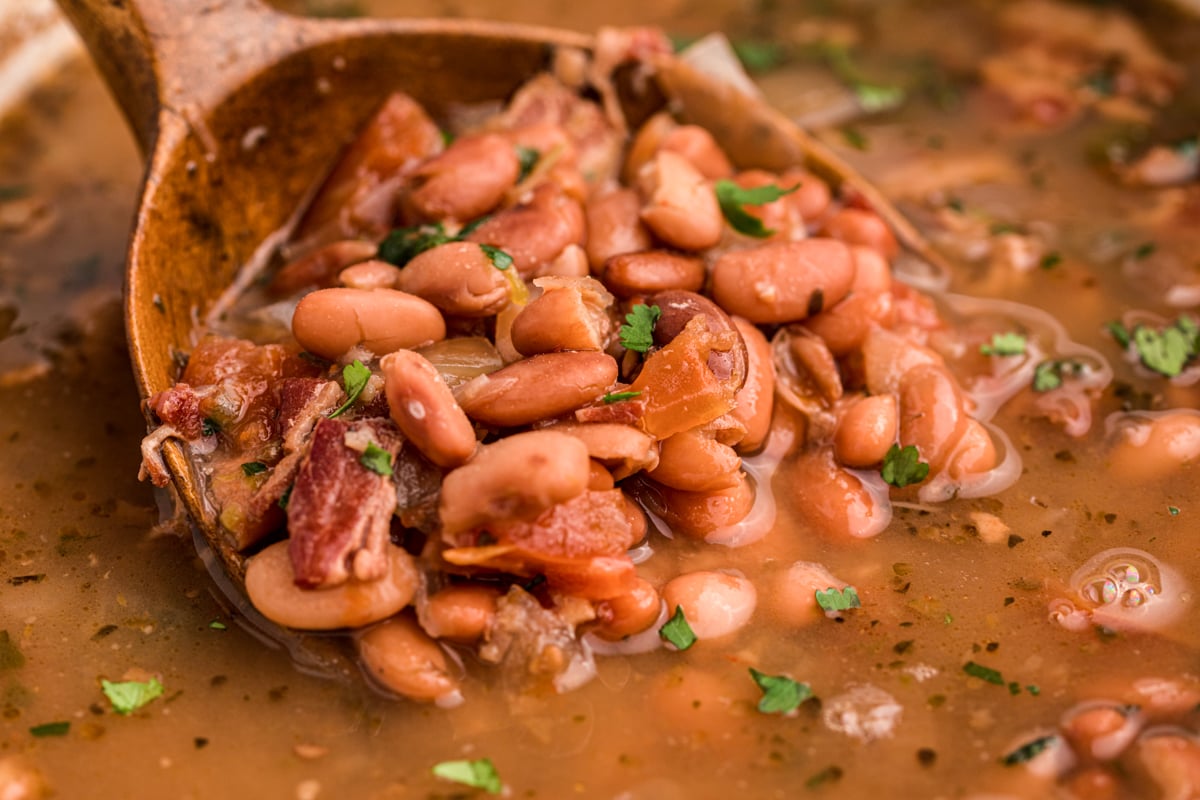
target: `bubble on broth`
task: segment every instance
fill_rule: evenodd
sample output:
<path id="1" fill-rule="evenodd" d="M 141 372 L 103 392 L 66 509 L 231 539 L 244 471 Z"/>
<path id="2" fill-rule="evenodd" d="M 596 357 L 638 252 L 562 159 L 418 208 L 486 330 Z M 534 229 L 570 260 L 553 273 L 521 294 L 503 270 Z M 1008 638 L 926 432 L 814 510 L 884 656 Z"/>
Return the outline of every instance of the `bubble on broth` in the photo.
<path id="1" fill-rule="evenodd" d="M 1097 554 L 1082 565 L 1072 576 L 1069 583 L 1077 601 L 1058 597 L 1049 604 L 1050 618 L 1070 630 L 1083 630 L 1092 625 L 1099 625 L 1116 630 L 1129 630 L 1147 632 L 1161 631 L 1178 620 L 1191 602 L 1191 594 L 1188 586 L 1178 572 L 1147 552 L 1133 548 L 1113 548 Z"/>

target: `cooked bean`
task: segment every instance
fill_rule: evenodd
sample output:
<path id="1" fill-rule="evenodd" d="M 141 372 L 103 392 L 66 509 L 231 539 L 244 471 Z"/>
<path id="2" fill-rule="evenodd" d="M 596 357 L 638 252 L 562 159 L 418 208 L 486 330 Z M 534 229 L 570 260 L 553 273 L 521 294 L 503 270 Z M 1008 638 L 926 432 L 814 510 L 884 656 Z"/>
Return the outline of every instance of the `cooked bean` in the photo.
<path id="1" fill-rule="evenodd" d="M 420 619 L 425 632 L 435 638 L 467 643 L 478 641 L 489 631 L 496 614 L 496 604 L 502 593 L 497 588 L 480 584 L 453 584 L 438 591 L 430 596 L 420 614 Z"/>
<path id="2" fill-rule="evenodd" d="M 786 201 L 793 206 L 805 222 L 810 223 L 818 219 L 828 210 L 832 197 L 832 193 L 827 183 L 817 176 L 802 169 L 793 168 L 784 172 L 779 183 L 785 188 L 796 188 L 786 197 Z"/>
<path id="3" fill-rule="evenodd" d="M 410 699 L 420 702 L 433 702 L 446 707 L 459 705 L 462 701 L 459 678 L 452 674 L 445 651 L 421 629 L 415 620 L 405 614 L 386 621 L 361 634 L 357 640 L 359 655 L 367 672 L 384 687 Z"/>
<path id="4" fill-rule="evenodd" d="M 731 318 L 725 311 L 705 296 L 689 291 L 669 290 L 654 294 L 647 299 L 647 304 L 659 306 L 661 314 L 653 330 L 654 342 L 658 347 L 663 347 L 676 338 L 696 315 L 704 316 L 709 331 L 716 333 L 734 332 L 738 335 L 736 345 L 728 351 L 714 351 L 710 353 L 707 363 L 716 378 L 735 391 L 741 388 L 745 381 L 747 356 L 745 344 Z"/>
<path id="5" fill-rule="evenodd" d="M 338 274 L 338 283 L 344 287 L 367 290 L 374 289 L 396 289 L 400 271 L 395 265 L 386 262 L 372 259 L 355 264 L 342 270 Z"/>
<path id="6" fill-rule="evenodd" d="M 332 242 L 284 266 L 276 273 L 270 285 L 270 291 L 277 295 L 289 295 L 307 287 L 327 288 L 332 285 L 336 275 L 349 266 L 374 257 L 377 249 L 374 242 L 352 239 Z"/>
<path id="7" fill-rule="evenodd" d="M 890 327 L 895 317 L 893 297 L 890 292 L 853 292 L 825 311 L 804 321 L 804 326 L 822 339 L 832 354 L 839 357 L 851 354 L 862 346 L 872 328 L 880 326 Z"/>
<path id="8" fill-rule="evenodd" d="M 706 179 L 713 180 L 727 178 L 733 174 L 733 167 L 729 159 L 709 131 L 697 125 L 686 124 L 678 126 L 666 132 L 662 137 L 659 149 L 677 153 L 687 159 Z"/>
<path id="9" fill-rule="evenodd" d="M 583 243 L 585 220 L 583 209 L 577 201 L 563 192 L 556 184 L 546 183 L 536 187 L 530 200 L 495 214 L 469 234 L 468 241 L 500 247 L 513 258 L 515 266 L 523 277 L 531 276 L 544 266 L 549 265 L 569 245 Z"/>
<path id="10" fill-rule="evenodd" d="M 1200 462 L 1200 410 L 1176 409 L 1157 413 L 1129 415 L 1125 424 L 1118 427 L 1116 440 L 1110 450 L 1108 462 L 1111 471 L 1124 480 L 1142 483 L 1160 480 L 1179 471 L 1182 467 Z"/>
<path id="11" fill-rule="evenodd" d="M 629 495 L 623 493 L 625 516 L 630 525 L 631 539 L 636 542 L 641 542 L 645 537 L 648 531 L 648 521 L 644 509 Z"/>
<path id="12" fill-rule="evenodd" d="M 455 467 L 465 462 L 475 452 L 476 440 L 473 428 L 448 387 L 432 364 L 422 356 L 410 350 L 400 350 L 385 356 L 380 363 L 385 383 L 385 392 L 392 420 L 429 460 L 442 467 Z"/>
<path id="13" fill-rule="evenodd" d="M 809 527 L 829 537 L 836 539 L 848 536 L 855 538 L 869 538 L 882 531 L 890 517 L 880 500 L 865 486 L 859 477 L 836 465 L 829 450 L 823 449 L 802 454 L 787 464 L 784 470 L 784 478 L 793 493 L 794 510 Z"/>
<path id="14" fill-rule="evenodd" d="M 606 491 L 614 488 L 615 482 L 612 473 L 600 462 L 591 458 L 588 485 L 588 489 L 594 491 Z"/>
<path id="15" fill-rule="evenodd" d="M 835 304 L 847 294 L 854 278 L 855 267 L 849 248 L 837 240 L 814 238 L 796 242 L 773 242 L 753 248 L 728 252 L 718 258 L 712 274 L 712 294 L 717 303 L 729 313 L 740 315 L 755 323 L 781 323 L 801 320 Z"/>
<path id="16" fill-rule="evenodd" d="M 868 391 L 873 394 L 893 393 L 898 391 L 901 379 L 908 371 L 921 364 L 940 365 L 944 363 L 942 357 L 930 349 L 917 344 L 910 339 L 894 331 L 873 327 L 868 332 L 862 343 L 863 371 Z"/>
<path id="17" fill-rule="evenodd" d="M 617 188 L 598 192 L 588 199 L 585 210 L 587 235 L 586 248 L 589 262 L 593 271 L 602 276 L 604 265 L 608 259 L 618 254 L 646 250 L 652 246 L 652 237 L 640 218 L 641 201 L 636 191 L 629 188 Z"/>
<path id="18" fill-rule="evenodd" d="M 731 488 L 737 485 L 741 478 L 740 474 L 741 460 L 733 448 L 718 442 L 711 436 L 693 429 L 672 435 L 660 444 L 659 463 L 649 474 L 651 478 L 665 486 L 685 491 L 704 492 Z"/>
<path id="19" fill-rule="evenodd" d="M 335 362 L 353 348 L 362 346 L 377 356 L 443 339 L 446 333 L 444 321 L 438 309 L 423 299 L 400 291 L 383 289 L 369 290 L 342 288 L 333 288 L 315 291 L 305 296 L 296 307 L 292 322 L 293 336 L 305 350 Z"/>
<path id="20" fill-rule="evenodd" d="M 1171 732 L 1163 731 L 1149 732 L 1138 740 L 1136 747 L 1137 757 L 1145 771 L 1159 791 L 1159 797 L 1163 800 L 1193 800 L 1200 791 L 1200 745 L 1194 736 L 1181 730 Z"/>
<path id="21" fill-rule="evenodd" d="M 602 271 L 606 284 L 616 296 L 624 299 L 665 290 L 683 290 L 695 292 L 702 288 L 707 274 L 702 259 L 660 250 L 648 250 L 616 255 L 606 261 Z"/>
<path id="22" fill-rule="evenodd" d="M 674 614 L 676 609 L 681 608 L 692 630 L 700 640 L 715 639 L 732 633 L 747 625 L 757 605 L 757 595 L 754 585 L 744 577 L 716 571 L 698 571 L 681 575 L 668 582 L 663 588 L 663 596 L 669 614 Z"/>
<path id="23" fill-rule="evenodd" d="M 919 452 L 922 460 L 928 463 L 932 473 L 941 472 L 948 462 L 953 449 L 963 435 L 967 420 L 963 405 L 962 393 L 954 379 L 944 367 L 932 365 L 918 365 L 901 376 L 899 391 L 899 439 L 901 446 L 914 445 Z"/>
<path id="24" fill-rule="evenodd" d="M 617 361 L 603 352 L 564 352 L 537 355 L 513 363 L 493 373 L 476 378 L 463 386 L 458 394 L 459 403 L 468 416 L 486 425 L 501 427 L 514 427 L 560 416 L 602 396 L 618 377 Z"/>
<path id="25" fill-rule="evenodd" d="M 957 479 L 986 472 L 996 467 L 997 455 L 994 442 L 986 427 L 975 419 L 968 417 L 961 435 L 948 461 L 946 469 L 950 477 Z"/>
<path id="26" fill-rule="evenodd" d="M 641 632 L 647 629 L 659 619 L 662 608 L 662 602 L 659 593 L 651 583 L 639 577 L 631 590 L 624 594 L 596 603 L 595 608 L 597 624 L 590 630 L 603 640 L 616 641 Z"/>
<path id="27" fill-rule="evenodd" d="M 452 242 L 429 249 L 416 256 L 400 272 L 396 288 L 424 299 L 448 314 L 456 316 L 475 317 L 493 316 L 509 303 L 509 284 L 504 274 L 477 244 L 466 242 Z"/>
<path id="28" fill-rule="evenodd" d="M 889 261 L 897 255 L 899 247 L 895 236 L 885 221 L 876 212 L 851 207 L 841 209 L 824 223 L 823 234 L 847 243 L 861 245 L 872 248 Z"/>
<path id="29" fill-rule="evenodd" d="M 892 291 L 893 283 L 891 268 L 888 262 L 877 250 L 859 244 L 851 244 L 850 248 L 855 266 L 855 276 L 851 286 L 852 293 L 875 293 Z"/>
<path id="30" fill-rule="evenodd" d="M 816 592 L 834 588 L 840 590 L 850 585 L 831 574 L 825 566 L 818 563 L 801 561 L 793 564 L 786 570 L 778 574 L 772 585 L 772 590 L 768 597 L 776 614 L 787 624 L 798 627 L 805 626 L 824 618 L 825 613 L 817 603 Z"/>
<path id="31" fill-rule="evenodd" d="M 667 111 L 661 111 L 648 118 L 632 136 L 621 171 L 621 181 L 628 186 L 636 183 L 639 174 L 643 167 L 650 162 L 660 149 L 663 142 L 668 133 L 678 127 L 678 123 Z"/>
<path id="32" fill-rule="evenodd" d="M 533 283 L 544 290 L 542 294 L 523 308 L 513 321 L 511 332 L 512 342 L 517 351 L 526 356 L 565 350 L 603 350 L 611 334 L 612 324 L 608 311 L 614 299 L 600 282 L 590 277 L 574 278 L 538 278 Z"/>
<path id="33" fill-rule="evenodd" d="M 590 275 L 590 267 L 586 252 L 582 246 L 573 243 L 566 246 L 560 254 L 551 261 L 541 266 L 534 274 L 538 277 L 551 277 L 582 278 Z"/>
<path id="34" fill-rule="evenodd" d="M 557 424 L 551 429 L 572 436 L 583 442 L 588 450 L 590 457 L 602 463 L 612 471 L 614 480 L 621 480 L 641 470 L 653 470 L 659 462 L 658 448 L 653 438 L 632 425 L 613 423 L 581 423 L 568 422 Z"/>
<path id="35" fill-rule="evenodd" d="M 439 499 L 439 511 L 444 533 L 453 534 L 496 520 L 531 517 L 551 506 L 577 496 L 586 490 L 591 466 L 586 446 L 576 438 L 553 431 L 543 430 L 514 434 L 482 447 L 468 463 L 449 472 L 444 478 Z"/>
<path id="36" fill-rule="evenodd" d="M 806 234 L 805 221 L 795 205 L 789 201 L 790 195 L 784 195 L 776 200 L 758 204 L 745 204 L 742 209 L 748 214 L 759 219 L 772 239 L 783 240 L 803 239 Z M 745 190 L 770 186 L 785 190 L 790 187 L 785 186 L 780 176 L 764 170 L 755 169 L 741 172 L 734 177 L 734 183 Z"/>
<path id="37" fill-rule="evenodd" d="M 697 539 L 702 539 L 714 531 L 735 524 L 745 518 L 753 506 L 755 490 L 740 470 L 734 487 L 704 492 L 686 492 L 659 485 L 651 488 L 643 498 L 653 511 L 663 518 L 673 532 Z"/>
<path id="38" fill-rule="evenodd" d="M 1117 757 L 1133 740 L 1141 729 L 1144 719 L 1138 711 L 1114 702 L 1094 701 L 1069 710 L 1060 724 L 1060 728 L 1077 752 L 1084 753 L 1098 760 L 1105 761 Z"/>
<path id="39" fill-rule="evenodd" d="M 747 366 L 745 382 L 736 397 L 736 406 L 730 414 L 745 427 L 745 433 L 736 444 L 738 452 L 753 452 L 761 447 L 769 432 L 774 404 L 775 368 L 769 342 L 757 327 L 743 318 L 733 316 L 732 321 L 741 335 L 747 351 Z"/>
<path id="40" fill-rule="evenodd" d="M 834 437 L 834 454 L 838 461 L 847 466 L 855 468 L 868 468 L 879 464 L 896 440 L 898 432 L 898 410 L 895 396 L 887 394 L 867 396 L 853 401 L 841 414 Z"/>
<path id="41" fill-rule="evenodd" d="M 388 574 L 381 579 L 364 582 L 352 579 L 335 587 L 324 589 L 301 589 L 295 585 L 287 540 L 269 546 L 253 557 L 247 563 L 245 585 L 251 604 L 267 618 L 283 626 L 304 630 L 325 630 L 360 627 L 393 615 L 410 602 L 416 591 L 418 576 L 412 557 L 399 547 L 388 546 Z"/>
<path id="42" fill-rule="evenodd" d="M 788 349 L 799 377 L 813 386 L 826 404 L 832 404 L 842 397 L 843 389 L 840 373 L 833 355 L 822 339 L 801 326 L 793 326 L 788 329 Z"/>
<path id="43" fill-rule="evenodd" d="M 639 189 L 646 202 L 641 211 L 641 219 L 659 239 L 671 246 L 686 250 L 702 250 L 715 245 L 720 241 L 724 226 L 724 220 L 712 188 L 696 168 L 682 156 L 672 152 L 660 152 L 638 172 Z"/>
<path id="44" fill-rule="evenodd" d="M 457 138 L 446 150 L 421 164 L 409 175 L 410 185 L 403 194 L 401 202 L 407 220 L 411 222 L 434 221 L 450 218 L 462 221 L 471 220 L 488 212 L 502 201 L 508 189 L 515 184 L 520 168 L 516 150 L 505 137 L 491 133 Z"/>

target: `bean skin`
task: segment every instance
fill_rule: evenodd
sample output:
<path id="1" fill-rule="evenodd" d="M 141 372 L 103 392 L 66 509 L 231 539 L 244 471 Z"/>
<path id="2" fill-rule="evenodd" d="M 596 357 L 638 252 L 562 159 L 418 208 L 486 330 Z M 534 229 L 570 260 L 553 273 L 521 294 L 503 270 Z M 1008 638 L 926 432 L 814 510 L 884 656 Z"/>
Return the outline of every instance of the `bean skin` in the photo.
<path id="1" fill-rule="evenodd" d="M 648 475 L 659 483 L 674 489 L 692 492 L 703 492 L 734 488 L 740 481 L 741 459 L 732 448 L 695 429 L 672 435 L 660 444 L 659 464 Z"/>
<path id="2" fill-rule="evenodd" d="M 704 296 L 691 291 L 669 290 L 654 294 L 647 299 L 647 304 L 660 307 L 661 315 L 654 328 L 654 343 L 661 348 L 675 339 L 696 315 L 704 316 L 709 331 L 715 333 L 739 332 L 730 317 L 720 306 Z M 745 381 L 747 366 L 746 346 L 738 333 L 736 346 L 727 351 L 713 351 L 709 356 L 707 363 L 714 376 L 735 391 L 741 388 Z"/>
<path id="3" fill-rule="evenodd" d="M 401 271 L 394 265 L 387 262 L 372 259 L 355 264 L 345 268 L 338 273 L 338 283 L 343 287 L 368 290 L 373 289 L 391 289 L 398 288 L 397 283 Z"/>
<path id="4" fill-rule="evenodd" d="M 618 377 L 617 362 L 608 354 L 597 352 L 564 352 L 537 355 L 518 361 L 492 373 L 474 379 L 462 387 L 458 395 L 459 403 L 468 416 L 483 424 L 496 427 L 514 427 L 560 416 L 602 396 Z"/>
<path id="5" fill-rule="evenodd" d="M 428 459 L 439 466 L 447 468 L 458 466 L 468 460 L 477 447 L 474 429 L 435 367 L 424 357 L 410 350 L 400 350 L 385 356 L 380 362 L 385 384 L 385 392 L 392 420 Z"/>
<path id="6" fill-rule="evenodd" d="M 395 614 L 412 600 L 418 583 L 417 571 L 411 556 L 398 547 L 388 546 L 388 574 L 381 579 L 364 582 L 352 579 L 335 587 L 323 589 L 301 589 L 295 585 L 287 540 L 269 546 L 250 559 L 247 565 L 245 586 L 250 601 L 259 612 L 272 621 L 284 626 L 304 630 L 327 630 L 362 627 Z"/>
<path id="7" fill-rule="evenodd" d="M 870 468 L 880 463 L 896 439 L 898 432 L 898 410 L 896 398 L 891 394 L 868 396 L 852 401 L 841 415 L 834 436 L 834 455 L 840 463 L 853 468 Z"/>
<path id="8" fill-rule="evenodd" d="M 736 406 L 730 414 L 745 427 L 745 433 L 736 444 L 737 451 L 744 453 L 756 451 L 762 446 L 769 432 L 774 404 L 775 368 L 769 342 L 758 328 L 741 317 L 733 317 L 732 321 L 741 335 L 747 351 L 747 366 L 745 382 L 736 397 Z"/>
<path id="9" fill-rule="evenodd" d="M 716 571 L 699 571 L 682 574 L 668 582 L 663 588 L 663 596 L 669 614 L 674 614 L 676 608 L 681 608 L 696 637 L 701 641 L 719 638 L 733 633 L 748 624 L 757 604 L 757 594 L 753 584 L 743 577 Z"/>
<path id="10" fill-rule="evenodd" d="M 754 323 L 773 324 L 802 320 L 835 304 L 847 295 L 854 278 L 855 266 L 849 248 L 837 240 L 814 238 L 795 242 L 773 242 L 753 248 L 727 252 L 718 258 L 712 274 L 712 294 L 717 303 L 729 313 L 739 315 Z"/>
<path id="11" fill-rule="evenodd" d="M 857 476 L 838 466 L 829 451 L 823 449 L 802 454 L 789 463 L 781 476 L 791 490 L 795 511 L 809 527 L 833 540 L 871 537 L 880 533 L 889 517 Z"/>
<path id="12" fill-rule="evenodd" d="M 589 277 L 579 278 L 538 278 L 534 284 L 544 289 L 543 293 L 522 309 L 513 322 L 511 331 L 512 343 L 516 350 L 526 356 L 565 350 L 601 351 L 607 345 L 612 329 L 612 322 L 608 311 L 614 299 L 600 282 Z"/>
<path id="13" fill-rule="evenodd" d="M 384 687 L 412 700 L 448 706 L 461 704 L 460 682 L 457 676 L 453 675 L 445 653 L 435 640 L 429 637 L 411 617 L 402 614 L 362 633 L 357 640 L 359 655 L 366 671 Z"/>
<path id="14" fill-rule="evenodd" d="M 850 244 L 862 245 L 873 249 L 890 262 L 900 252 L 897 240 L 885 221 L 873 211 L 851 207 L 839 210 L 824 225 L 823 234 Z"/>
<path id="15" fill-rule="evenodd" d="M 597 275 L 603 276 L 604 265 L 609 258 L 624 253 L 643 251 L 652 247 L 653 241 L 649 231 L 640 219 L 641 201 L 636 191 L 629 188 L 617 188 L 598 192 L 588 199 L 585 210 L 587 234 L 586 250 L 591 268 Z"/>
<path id="16" fill-rule="evenodd" d="M 496 615 L 496 605 L 501 595 L 500 589 L 480 584 L 454 584 L 440 590 L 429 597 L 420 616 L 423 628 L 431 637 L 465 643 L 478 641 L 489 631 Z"/>
<path id="17" fill-rule="evenodd" d="M 292 322 L 293 336 L 305 350 L 334 362 L 358 345 L 379 355 L 444 339 L 446 332 L 444 320 L 436 307 L 421 298 L 400 291 L 384 289 L 368 290 L 345 288 L 333 288 L 315 291 L 302 298 L 295 310 Z"/>
<path id="18" fill-rule="evenodd" d="M 501 202 L 509 188 L 514 185 L 521 167 L 515 149 L 505 137 L 495 134 L 459 137 L 442 153 L 426 161 L 409 175 L 410 184 L 401 196 L 401 205 L 407 222 L 434 221 L 449 218 L 462 221 L 472 220 L 488 212 Z"/>
<path id="19" fill-rule="evenodd" d="M 702 288 L 706 277 L 706 271 L 702 259 L 660 250 L 649 250 L 615 255 L 606 261 L 602 271 L 607 287 L 618 297 L 625 299 L 666 290 L 681 290 L 696 292 Z"/>
<path id="20" fill-rule="evenodd" d="M 720 241 L 724 227 L 724 220 L 712 188 L 696 168 L 681 155 L 665 151 L 659 153 L 638 172 L 639 189 L 646 202 L 641 211 L 641 220 L 666 244 L 685 250 L 698 251 L 714 246 Z"/>
<path id="21" fill-rule="evenodd" d="M 452 242 L 429 249 L 416 256 L 399 273 L 396 288 L 422 298 L 449 315 L 468 317 L 485 317 L 495 315 L 509 303 L 508 281 L 492 260 L 477 244 L 466 242 Z"/>
<path id="22" fill-rule="evenodd" d="M 614 480 L 621 480 L 641 470 L 653 470 L 659 462 L 658 448 L 654 439 L 634 426 L 616 423 L 581 423 L 568 422 L 556 424 L 552 429 L 572 436 L 583 442 L 588 450 L 590 457 L 600 462 L 612 471 Z"/>
<path id="23" fill-rule="evenodd" d="M 646 630 L 658 620 L 662 609 L 662 602 L 659 593 L 651 583 L 639 577 L 630 591 L 616 597 L 597 602 L 595 606 L 597 625 L 590 629 L 596 636 L 607 641 L 617 641 Z"/>
<path id="24" fill-rule="evenodd" d="M 747 516 L 754 504 L 754 488 L 740 470 L 734 487 L 704 492 L 692 492 L 682 491 L 659 485 L 650 486 L 644 493 L 642 499 L 652 511 L 659 514 L 674 532 L 695 539 L 703 539 L 715 530 L 735 524 Z"/>
<path id="25" fill-rule="evenodd" d="M 467 237 L 469 241 L 497 246 L 513 257 L 515 266 L 523 277 L 531 276 L 550 263 L 569 245 L 584 243 L 585 217 L 581 205 L 551 182 L 535 187 L 530 200 L 495 214 L 477 228 Z"/>

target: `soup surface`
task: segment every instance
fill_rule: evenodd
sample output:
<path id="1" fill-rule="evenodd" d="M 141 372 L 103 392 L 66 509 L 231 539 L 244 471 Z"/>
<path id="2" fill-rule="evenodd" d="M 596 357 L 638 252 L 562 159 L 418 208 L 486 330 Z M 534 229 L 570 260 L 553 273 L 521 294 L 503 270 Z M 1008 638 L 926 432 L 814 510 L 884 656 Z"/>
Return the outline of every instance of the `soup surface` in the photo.
<path id="1" fill-rule="evenodd" d="M 898 505 L 886 531 L 863 540 L 817 534 L 788 483 L 776 480 L 777 524 L 763 540 L 737 548 L 683 541 L 659 542 L 645 576 L 653 582 L 696 569 L 733 569 L 759 583 L 754 622 L 732 636 L 688 649 L 597 657 L 597 678 L 566 694 L 514 693 L 474 664 L 463 704 L 451 710 L 383 697 L 360 680 L 313 677 L 255 634 L 197 556 L 185 522 L 160 519 L 160 499 L 135 478 L 142 430 L 120 330 L 119 277 L 123 243 L 140 167 L 122 123 L 90 68 L 80 59 L 41 86 L 0 125 L 0 435 L 5 443 L 0 509 L 0 694 L 0 780 L 67 797 L 459 797 L 473 791 L 430 774 L 435 763 L 490 758 L 511 796 L 652 798 L 836 796 L 1194 797 L 1200 794 L 1196 737 L 1200 658 L 1194 586 L 1200 585 L 1195 530 L 1198 395 L 1186 340 L 1200 291 L 1196 253 L 1195 66 L 1187 61 L 1195 26 L 1164 11 L 1142 15 L 1162 61 L 1114 33 L 1099 58 L 1022 26 L 996 4 L 776 4 L 664 3 L 550 8 L 537 4 L 351 4 L 314 1 L 296 10 L 318 13 L 424 13 L 500 17 L 589 29 L 603 23 L 653 23 L 686 37 L 718 28 L 770 68 L 756 75 L 773 104 L 813 124 L 824 139 L 881 185 L 954 263 L 950 292 L 991 301 L 978 309 L 951 298 L 943 308 L 968 320 L 1013 320 L 1053 341 L 1049 322 L 995 303 L 1006 299 L 1044 310 L 1113 377 L 1104 390 L 1050 410 L 1032 388 L 1016 394 L 992 418 L 1023 461 L 1019 480 L 995 496 Z M 862 606 L 796 627 L 771 595 L 774 582 L 796 562 L 816 562 L 857 591 Z M 748 667 L 805 682 L 815 695 L 790 715 L 763 713 Z M 1171 346 L 1141 337 L 1141 364 L 1123 352 L 1106 323 L 1157 333 L 1181 318 L 1182 366 L 1171 370 Z M 165 692 L 128 716 L 116 712 L 100 682 L 154 680 Z M 1062 19 L 1027 4 L 1028 18 L 1047 27 Z M 864 117 L 860 105 L 897 105 Z"/>

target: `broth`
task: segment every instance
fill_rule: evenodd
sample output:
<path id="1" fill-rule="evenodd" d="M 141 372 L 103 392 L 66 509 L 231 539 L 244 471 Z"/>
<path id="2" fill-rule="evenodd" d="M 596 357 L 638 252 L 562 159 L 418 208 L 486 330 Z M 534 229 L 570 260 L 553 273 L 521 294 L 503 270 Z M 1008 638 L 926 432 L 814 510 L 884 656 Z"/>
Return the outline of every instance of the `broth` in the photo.
<path id="1" fill-rule="evenodd" d="M 769 580 L 797 560 L 818 562 L 858 589 L 864 608 L 798 629 L 776 618 L 762 586 L 755 621 L 734 640 L 672 652 L 598 658 L 598 677 L 574 692 L 552 697 L 508 696 L 478 669 L 463 706 L 449 711 L 381 697 L 359 681 L 312 678 L 254 635 L 197 558 L 184 522 L 159 523 L 155 495 L 134 480 L 141 424 L 119 327 L 118 266 L 139 168 L 128 138 L 90 68 L 77 62 L 46 84 L 0 126 L 0 187 L 15 187 L 0 202 L 4 302 L 16 319 L 0 328 L 0 441 L 6 442 L 0 522 L 1 691 L 0 768 L 36 770 L 61 797 L 459 797 L 470 792 L 430 776 L 431 765 L 454 758 L 490 757 L 514 797 L 666 798 L 831 796 L 890 797 L 1051 796 L 1053 783 L 999 760 L 1057 725 L 1062 715 L 1088 699 L 1134 703 L 1146 678 L 1171 679 L 1196 692 L 1200 647 L 1196 603 L 1185 598 L 1183 617 L 1156 633 L 1091 625 L 1077 632 L 1049 620 L 1049 607 L 1088 559 L 1113 548 L 1139 548 L 1200 586 L 1194 526 L 1196 465 L 1145 482 L 1115 469 L 1103 419 L 1124 405 L 1197 408 L 1196 388 L 1170 386 L 1125 362 L 1102 326 L 1132 308 L 1176 316 L 1154 274 L 1176 269 L 1175 286 L 1195 280 L 1195 232 L 1183 212 L 1164 225 L 1137 216 L 1153 203 L 1171 203 L 1170 192 L 1122 188 L 1088 162 L 1095 143 L 1125 132 L 1094 116 L 1051 133 L 1012 124 L 988 93 L 966 86 L 948 109 L 917 94 L 899 111 L 821 134 L 891 192 L 929 232 L 943 232 L 945 209 L 906 194 L 913 164 L 961 164 L 972 175 L 1002 158 L 1001 179 L 952 191 L 952 201 L 981 218 L 986 237 L 1006 224 L 1047 242 L 1036 269 L 1022 270 L 959 257 L 951 288 L 958 293 L 1021 301 L 1050 311 L 1074 339 L 1096 349 L 1114 366 L 1115 382 L 1095 404 L 1090 433 L 1073 438 L 1020 402 L 1008 403 L 994 418 L 1024 459 L 1021 480 L 996 496 L 898 510 L 888 530 L 871 540 L 851 541 L 807 535 L 785 487 L 776 487 L 780 516 L 774 531 L 760 542 L 732 550 L 680 540 L 659 543 L 644 575 L 657 582 L 679 572 L 721 567 Z M 879 50 L 863 69 L 901 68 L 930 47 L 949 65 L 974 48 L 998 48 L 993 5 L 906 2 L 850 9 Z M 481 2 L 420 10 L 571 24 L 654 22 L 688 34 L 722 26 L 734 40 L 773 31 L 801 37 L 802 20 L 830 20 L 825 3 L 814 3 L 815 18 L 765 3 L 743 17 L 733 5 L 665 3 L 655 12 L 626 3 L 588 11 Z M 808 682 L 817 696 L 791 718 L 760 714 L 748 665 Z M 828 91 L 826 67 L 799 58 L 762 78 L 771 101 L 801 114 L 799 85 Z M 112 712 L 98 681 L 160 675 L 166 694 L 128 718 Z M 865 740 L 831 729 L 827 720 L 839 709 L 874 710 L 881 730 L 898 714 L 894 730 Z M 1129 758 L 1114 797 L 1158 797 L 1154 785 Z M 1161 39 L 1178 58 L 1195 27 L 1167 17 Z M 1168 138 L 1198 95 L 1187 83 L 1160 127 Z M 1156 720 L 1196 732 L 1195 701 Z M 968 661 L 999 672 L 1003 686 L 962 672 Z M 67 735 L 36 737 L 30 727 L 69 720 Z M 310 11 L 347 11 L 348 5 L 313 1 Z M 971 242 L 970 230 L 942 241 L 948 249 Z M 381 0 L 364 10 L 389 14 L 400 10 Z M 969 43 L 937 34 L 970 29 Z"/>

